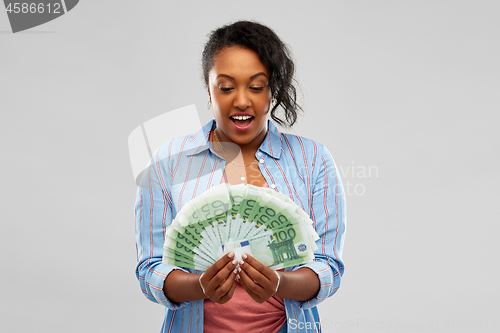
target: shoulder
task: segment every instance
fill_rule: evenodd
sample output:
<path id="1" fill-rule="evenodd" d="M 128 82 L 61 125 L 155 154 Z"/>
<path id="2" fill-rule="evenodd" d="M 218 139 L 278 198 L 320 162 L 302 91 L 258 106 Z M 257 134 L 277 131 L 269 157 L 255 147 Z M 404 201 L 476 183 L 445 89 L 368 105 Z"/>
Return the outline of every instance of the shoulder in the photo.
<path id="1" fill-rule="evenodd" d="M 313 182 L 317 179 L 324 178 L 324 173 L 331 175 L 336 179 L 336 169 L 335 162 L 328 148 L 323 144 L 315 140 L 301 136 L 292 134 L 281 133 L 282 143 L 282 151 L 288 163 L 293 165 L 300 170 L 299 172 L 303 175 L 309 175 Z"/>
<path id="2" fill-rule="evenodd" d="M 322 144 L 315 140 L 307 138 L 302 136 L 291 134 L 285 133 L 281 133 L 281 139 L 283 151 L 287 154 L 293 155 L 295 157 L 298 155 L 305 159 L 310 160 L 311 162 L 315 161 L 322 156 L 326 155 L 330 155 L 328 149 Z"/>
<path id="3" fill-rule="evenodd" d="M 200 128 L 199 130 L 193 133 L 181 136 L 176 137 L 172 139 L 166 141 L 157 149 L 153 155 L 153 159 L 170 160 L 181 155 L 190 155 L 208 143 L 208 133 L 205 133 L 204 128 Z"/>

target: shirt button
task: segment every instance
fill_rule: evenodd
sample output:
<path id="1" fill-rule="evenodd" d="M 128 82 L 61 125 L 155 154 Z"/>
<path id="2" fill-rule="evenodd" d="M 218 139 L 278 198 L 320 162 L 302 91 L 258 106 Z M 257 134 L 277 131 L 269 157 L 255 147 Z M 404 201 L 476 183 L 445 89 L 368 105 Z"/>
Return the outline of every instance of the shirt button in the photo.
<path id="1" fill-rule="evenodd" d="M 262 153 L 260 152 L 257 153 L 258 156 L 262 156 Z"/>
<path id="2" fill-rule="evenodd" d="M 275 189 L 276 187 L 277 186 L 273 183 L 272 185 L 271 183 L 271 188 Z"/>
<path id="3" fill-rule="evenodd" d="M 262 163 L 260 164 L 264 163 L 264 159 L 262 157 L 259 161 L 259 163 Z"/>

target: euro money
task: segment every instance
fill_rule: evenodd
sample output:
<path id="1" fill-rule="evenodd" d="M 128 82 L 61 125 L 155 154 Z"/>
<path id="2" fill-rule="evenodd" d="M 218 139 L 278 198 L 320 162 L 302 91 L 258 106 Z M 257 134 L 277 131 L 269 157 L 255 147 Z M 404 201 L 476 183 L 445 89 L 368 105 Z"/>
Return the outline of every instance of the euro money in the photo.
<path id="1" fill-rule="evenodd" d="M 293 202 L 290 197 L 270 189 L 247 185 L 232 185 L 222 184 L 206 191 L 183 206 L 166 230 L 163 259 L 165 264 L 200 270 L 205 270 L 229 251 L 234 251 L 238 259 L 244 253 L 248 253 L 267 266 L 276 269 L 298 265 L 314 260 L 314 252 L 317 248 L 316 241 L 319 237 L 314 229 L 312 221 L 304 210 Z"/>

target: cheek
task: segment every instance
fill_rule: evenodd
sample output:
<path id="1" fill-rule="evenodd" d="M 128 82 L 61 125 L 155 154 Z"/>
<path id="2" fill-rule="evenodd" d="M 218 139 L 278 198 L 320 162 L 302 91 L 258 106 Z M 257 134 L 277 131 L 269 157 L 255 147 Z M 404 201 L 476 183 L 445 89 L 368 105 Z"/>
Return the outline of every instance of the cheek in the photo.
<path id="1" fill-rule="evenodd" d="M 262 98 L 257 101 L 256 102 L 256 106 L 261 112 L 266 113 L 270 110 L 270 99 L 266 98 Z"/>
<path id="2" fill-rule="evenodd" d="M 229 112 L 231 104 L 225 96 L 218 96 L 216 93 L 212 98 L 212 109 L 214 113 L 215 116 L 221 116 L 221 117 Z"/>
<path id="3" fill-rule="evenodd" d="M 230 99 L 230 95 L 220 92 L 219 89 L 214 90 L 214 91 L 212 94 L 214 101 L 220 105 L 224 105 L 227 104 Z"/>

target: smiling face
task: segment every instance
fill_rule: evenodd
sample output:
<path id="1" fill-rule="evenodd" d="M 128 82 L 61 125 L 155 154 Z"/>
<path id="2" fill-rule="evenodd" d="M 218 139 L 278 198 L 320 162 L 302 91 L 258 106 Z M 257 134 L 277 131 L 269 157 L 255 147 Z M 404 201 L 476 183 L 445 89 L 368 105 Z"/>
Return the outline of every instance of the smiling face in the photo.
<path id="1" fill-rule="evenodd" d="M 259 59 L 258 55 L 252 50 L 239 47 L 231 47 L 222 49 L 214 59 L 213 66 L 210 71 L 209 76 L 208 88 L 214 115 L 217 125 L 217 133 L 219 140 L 235 143 L 239 145 L 243 153 L 251 153 L 256 151 L 266 136 L 267 128 L 267 118 L 269 111 L 271 96 L 268 84 L 269 72 Z"/>

